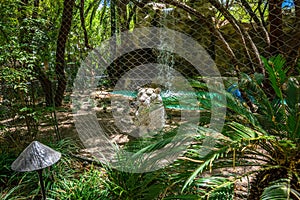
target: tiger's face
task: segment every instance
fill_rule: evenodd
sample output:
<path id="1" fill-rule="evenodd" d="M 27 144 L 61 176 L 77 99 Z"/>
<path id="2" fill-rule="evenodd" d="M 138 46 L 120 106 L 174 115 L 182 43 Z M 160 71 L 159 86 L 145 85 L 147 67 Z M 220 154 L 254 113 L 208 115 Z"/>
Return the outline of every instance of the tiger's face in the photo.
<path id="1" fill-rule="evenodd" d="M 165 112 L 160 93 L 161 93 L 161 89 L 159 88 L 150 88 L 146 87 L 144 88 L 139 88 L 138 91 L 136 100 L 137 106 L 134 119 L 135 125 L 140 128 L 139 129 L 141 135 L 147 135 L 147 133 L 157 130 L 161 130 L 163 127 L 165 123 Z"/>
<path id="2" fill-rule="evenodd" d="M 161 89 L 159 88 L 139 88 L 138 91 L 137 96 L 137 100 L 138 106 L 144 106 L 148 107 L 152 104 L 155 104 L 162 103 L 162 99 L 160 95 L 161 91 Z"/>
<path id="3" fill-rule="evenodd" d="M 114 113 L 115 119 L 118 126 L 123 132 L 135 137 L 139 137 L 149 135 L 149 133 L 154 132 L 157 130 L 162 130 L 165 124 L 165 111 L 160 93 L 161 93 L 161 88 L 156 88 L 144 87 L 138 89 L 136 98 L 129 100 L 129 105 L 125 102 L 129 99 L 123 101 L 118 97 L 116 97 Z"/>

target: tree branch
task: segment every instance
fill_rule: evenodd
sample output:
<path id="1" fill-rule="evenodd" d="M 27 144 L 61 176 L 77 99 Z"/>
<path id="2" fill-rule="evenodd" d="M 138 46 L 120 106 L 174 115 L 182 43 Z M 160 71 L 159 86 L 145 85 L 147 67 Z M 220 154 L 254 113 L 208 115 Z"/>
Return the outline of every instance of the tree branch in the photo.
<path id="1" fill-rule="evenodd" d="M 250 16 L 255 22 L 258 27 L 262 29 L 265 36 L 264 36 L 266 41 L 269 47 L 270 43 L 270 40 L 269 35 L 266 29 L 263 24 L 263 23 L 257 16 L 253 11 L 249 4 L 246 0 L 241 0 L 241 2 L 243 6 L 246 10 Z"/>
<path id="2" fill-rule="evenodd" d="M 160 2 L 175 6 L 181 9 L 198 18 L 201 21 L 198 23 L 201 23 L 207 26 L 211 32 L 213 34 L 222 42 L 225 47 L 226 51 L 232 59 L 233 60 L 235 64 L 239 62 L 230 46 L 222 35 L 222 34 L 211 22 L 211 20 L 209 20 L 203 15 L 195 9 L 194 9 L 187 5 L 183 3 L 176 0 L 160 0 Z M 139 6 L 139 7 L 143 7 L 148 3 L 152 1 L 147 0 L 145 1 L 141 1 L 139 2 L 135 1 L 133 2 Z"/>
<path id="3" fill-rule="evenodd" d="M 64 7 L 62 17 L 61 26 L 59 32 L 57 41 L 56 56 L 56 62 L 55 71 L 57 78 L 58 84 L 56 89 L 55 98 L 55 105 L 57 106 L 61 106 L 62 104 L 63 97 L 66 87 L 65 63 L 65 52 L 66 44 L 71 27 L 73 15 L 73 9 L 75 2 L 75 0 L 64 0 Z"/>
<path id="4" fill-rule="evenodd" d="M 85 0 L 81 0 L 80 3 L 80 16 L 81 26 L 83 30 L 84 36 L 85 46 L 87 49 L 91 49 L 90 44 L 89 46 L 88 36 L 85 24 L 84 10 L 84 6 Z"/>
<path id="5" fill-rule="evenodd" d="M 209 0 L 209 1 L 215 8 L 221 12 L 224 16 L 233 26 L 235 30 L 239 33 L 248 56 L 251 62 L 252 59 L 250 58 L 252 58 L 247 47 L 247 45 L 245 37 L 247 38 L 250 43 L 251 46 L 254 54 L 256 58 L 258 64 L 262 73 L 265 74 L 265 72 L 263 64 L 258 50 L 256 46 L 252 40 L 250 36 L 242 26 L 239 26 L 238 22 L 236 20 L 227 9 L 226 9 L 221 5 L 219 1 L 215 0 Z"/>

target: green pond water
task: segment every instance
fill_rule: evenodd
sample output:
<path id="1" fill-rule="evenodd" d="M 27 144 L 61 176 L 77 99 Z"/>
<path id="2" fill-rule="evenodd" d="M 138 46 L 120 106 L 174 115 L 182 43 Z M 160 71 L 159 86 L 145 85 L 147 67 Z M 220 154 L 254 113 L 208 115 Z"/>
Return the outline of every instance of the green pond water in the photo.
<path id="1" fill-rule="evenodd" d="M 169 109 L 190 110 L 203 110 L 204 108 L 198 105 L 195 105 L 195 97 L 200 104 L 210 105 L 212 99 L 220 99 L 222 98 L 219 94 L 215 93 L 205 92 L 207 91 L 192 92 L 188 92 L 184 91 L 174 92 L 175 93 L 168 91 L 169 92 L 162 91 L 161 94 L 164 106 Z M 114 91 L 110 93 L 112 94 L 116 94 L 134 98 L 137 96 L 137 92 L 131 91 L 121 90 L 119 91 Z"/>

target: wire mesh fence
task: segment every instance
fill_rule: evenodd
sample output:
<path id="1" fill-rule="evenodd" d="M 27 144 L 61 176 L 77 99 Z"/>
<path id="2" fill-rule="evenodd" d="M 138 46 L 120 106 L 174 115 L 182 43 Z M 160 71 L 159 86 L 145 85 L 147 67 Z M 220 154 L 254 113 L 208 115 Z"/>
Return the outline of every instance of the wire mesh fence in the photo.
<path id="1" fill-rule="evenodd" d="M 132 41 L 124 40 L 121 33 L 130 32 L 139 28 L 154 27 L 176 31 L 190 37 L 200 45 L 210 57 L 223 77 L 239 77 L 241 73 L 253 74 L 260 73 L 267 77 L 262 57 L 268 58 L 281 54 L 289 67 L 287 75 L 299 75 L 300 21 L 300 2 L 291 0 L 277 1 L 273 0 L 263 1 L 228 0 L 222 1 L 215 0 L 199 1 L 189 0 L 183 1 L 171 0 L 143 1 L 119 0 L 102 0 L 94 1 L 82 0 L 78 1 L 70 0 L 59 1 L 54 3 L 50 1 L 29 1 L 21 0 L 17 2 L 8 1 L 0 6 L 4 14 L 0 22 L 1 38 L 1 55 L 0 60 L 1 78 L 0 109 L 1 130 L 10 132 L 17 131 L 38 132 L 45 121 L 44 116 L 49 116 L 50 124 L 57 123 L 53 111 L 60 107 L 70 108 L 70 96 L 73 91 L 73 84 L 76 79 L 78 71 L 90 53 L 95 51 L 114 35 L 116 39 L 110 47 L 110 58 L 119 55 L 111 63 L 101 60 L 105 55 L 99 54 L 97 62 L 88 64 L 104 69 L 103 65 L 108 66 L 104 70 L 95 72 L 89 71 L 91 77 L 97 80 L 95 91 L 101 91 L 97 97 L 106 94 L 96 104 L 103 113 L 107 113 L 111 107 L 108 98 L 116 85 L 122 81 L 123 85 L 131 85 L 132 93 L 130 98 L 137 95 L 138 86 L 153 87 L 150 82 L 139 80 L 152 73 L 163 80 L 172 80 L 172 68 L 189 81 L 191 86 L 197 90 L 208 90 L 201 84 L 197 86 L 194 81 L 205 83 L 205 77 L 197 71 L 197 67 L 181 56 L 176 51 L 176 47 L 180 46 L 186 49 L 184 41 L 178 41 L 175 37 L 140 35 L 147 38 L 158 40 L 152 42 L 160 44 L 159 48 L 139 48 L 139 44 L 134 42 L 135 47 L 130 51 L 120 55 L 114 51 L 118 46 Z M 130 82 L 121 78 L 134 69 L 140 69 L 135 71 L 137 79 Z M 167 96 L 170 86 L 157 83 L 154 87 L 161 87 L 164 102 Z M 155 71 L 153 67 L 143 68 L 136 68 L 157 62 L 162 67 Z M 238 82 L 236 78 L 224 82 L 226 89 Z M 188 53 L 192 55 L 199 53 L 192 50 Z M 66 109 L 61 112 L 71 113 L 70 109 Z M 168 112 L 169 118 L 176 113 Z M 13 17 L 12 13 L 18 14 Z M 20 129 L 15 128 L 18 124 Z"/>

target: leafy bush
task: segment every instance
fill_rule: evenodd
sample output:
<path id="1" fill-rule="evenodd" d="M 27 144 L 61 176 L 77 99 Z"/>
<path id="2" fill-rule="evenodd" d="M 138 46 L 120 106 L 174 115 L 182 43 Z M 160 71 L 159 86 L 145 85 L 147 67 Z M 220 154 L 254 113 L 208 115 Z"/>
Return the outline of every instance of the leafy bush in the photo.
<path id="1" fill-rule="evenodd" d="M 209 199 L 213 195 L 224 185 L 228 185 L 233 184 L 240 179 L 250 175 L 255 176 L 253 180 L 250 184 L 248 199 L 299 199 L 300 181 L 300 117 L 299 113 L 300 101 L 300 79 L 295 77 L 288 78 L 284 60 L 280 55 L 269 60 L 263 59 L 268 75 L 268 79 L 262 82 L 261 75 L 257 74 L 250 76 L 243 73 L 239 87 L 244 91 L 251 95 L 256 100 L 251 102 L 242 102 L 234 97 L 230 94 L 226 94 L 227 98 L 227 106 L 229 113 L 223 132 L 214 137 L 217 141 L 215 147 L 206 155 L 202 157 L 199 153 L 198 160 L 203 162 L 194 171 L 184 185 L 183 190 L 200 181 L 206 192 L 205 199 Z M 199 179 L 199 174 L 208 170 L 221 169 L 226 169 L 245 166 L 256 167 L 240 175 L 235 174 L 225 179 L 212 176 L 213 177 L 203 178 Z M 210 130 L 206 128 L 200 128 L 204 135 Z M 272 91 L 274 95 L 269 95 L 265 86 L 270 86 L 268 91 Z M 256 111 L 251 110 L 247 104 L 252 106 Z"/>
<path id="2" fill-rule="evenodd" d="M 92 168 L 79 175 L 79 177 L 67 178 L 62 175 L 58 175 L 58 179 L 52 186 L 50 193 L 50 199 L 70 199 L 83 200 L 106 199 L 112 199 L 108 197 L 109 191 L 104 187 L 103 182 L 103 172 L 100 171 L 92 167 Z"/>
<path id="3" fill-rule="evenodd" d="M 0 163 L 0 199 L 40 199 L 41 197 L 41 191 L 40 191 L 38 175 L 36 172 L 27 172 L 23 173 L 12 171 L 11 166 L 12 162 L 16 159 L 18 155 L 10 152 L 2 152 L 0 155 L 1 156 Z M 74 178 L 74 174 L 79 173 L 80 168 L 75 168 L 78 167 L 78 161 L 74 160 L 70 155 L 70 151 L 75 151 L 77 148 L 72 141 L 68 140 L 62 140 L 56 143 L 42 142 L 45 144 L 62 153 L 62 157 L 61 160 L 50 168 L 43 171 L 43 175 L 46 185 L 46 191 L 51 191 L 54 183 L 59 182 L 61 177 L 68 179 Z M 17 149 L 12 149 L 15 151 Z"/>

